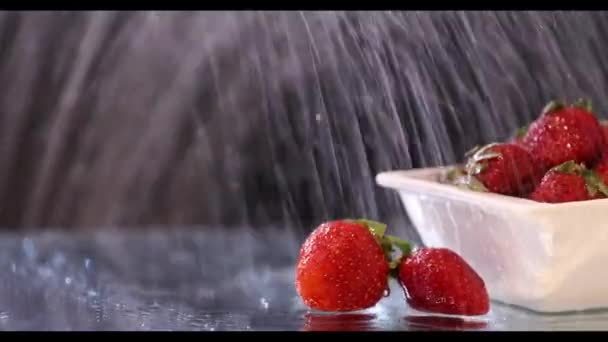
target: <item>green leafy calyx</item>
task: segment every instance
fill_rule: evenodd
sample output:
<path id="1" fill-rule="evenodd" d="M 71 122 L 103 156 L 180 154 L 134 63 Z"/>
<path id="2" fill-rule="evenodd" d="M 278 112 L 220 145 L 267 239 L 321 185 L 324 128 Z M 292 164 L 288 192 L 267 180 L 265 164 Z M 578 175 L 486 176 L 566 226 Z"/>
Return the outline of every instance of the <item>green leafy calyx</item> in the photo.
<path id="1" fill-rule="evenodd" d="M 549 171 L 551 171 L 568 174 L 581 175 L 582 175 L 583 170 L 585 170 L 585 166 L 583 164 L 579 164 L 574 161 L 571 160 L 563 163 L 554 167 Z"/>
<path id="2" fill-rule="evenodd" d="M 501 156 L 501 154 L 491 150 L 499 143 L 492 143 L 476 149 L 474 151 L 470 151 L 468 155 L 468 159 L 465 168 L 467 174 L 472 175 L 476 175 L 482 172 L 487 166 L 487 161 Z"/>
<path id="3" fill-rule="evenodd" d="M 541 115 L 549 114 L 555 112 L 564 108 L 564 104 L 560 101 L 553 100 L 548 103 L 544 107 L 541 112 Z"/>
<path id="4" fill-rule="evenodd" d="M 467 173 L 465 169 L 457 167 L 453 167 L 444 172 L 440 178 L 441 183 L 453 185 L 462 189 L 466 189 L 474 191 L 483 192 L 488 192 L 488 190 L 476 177 L 472 175 Z"/>
<path id="5" fill-rule="evenodd" d="M 576 100 L 573 105 L 575 107 L 583 109 L 589 112 L 593 111 L 592 110 L 592 104 L 591 100 L 587 99 L 579 98 L 581 99 Z"/>
<path id="6" fill-rule="evenodd" d="M 403 258 L 409 256 L 412 250 L 412 247 L 410 243 L 395 236 L 385 235 L 387 225 L 383 223 L 366 219 L 348 219 L 347 221 L 359 224 L 367 228 L 374 237 L 383 250 L 386 259 L 389 265 L 390 269 L 396 269 L 399 265 L 402 259 Z M 397 256 L 394 252 L 398 252 Z"/>
<path id="7" fill-rule="evenodd" d="M 599 192 L 608 198 L 608 186 L 603 182 L 601 178 L 597 173 L 592 170 L 584 169 L 582 172 L 582 177 L 584 178 L 587 190 L 590 196 L 593 197 Z"/>
<path id="8" fill-rule="evenodd" d="M 554 100 L 548 103 L 542 110 L 541 115 L 549 114 L 554 113 L 566 107 L 563 102 Z M 579 108 L 584 110 L 588 112 L 592 112 L 592 108 L 593 109 L 591 100 L 583 98 L 579 98 L 570 105 L 572 107 Z"/>
<path id="9" fill-rule="evenodd" d="M 520 139 L 524 137 L 528 131 L 529 125 L 528 125 L 521 127 L 517 129 L 515 133 L 515 137 L 516 139 Z"/>
<path id="10" fill-rule="evenodd" d="M 350 219 L 346 221 L 357 223 L 367 228 L 373 236 L 377 239 L 381 238 L 383 237 L 387 227 L 387 225 L 380 222 L 370 220 L 366 219 Z"/>

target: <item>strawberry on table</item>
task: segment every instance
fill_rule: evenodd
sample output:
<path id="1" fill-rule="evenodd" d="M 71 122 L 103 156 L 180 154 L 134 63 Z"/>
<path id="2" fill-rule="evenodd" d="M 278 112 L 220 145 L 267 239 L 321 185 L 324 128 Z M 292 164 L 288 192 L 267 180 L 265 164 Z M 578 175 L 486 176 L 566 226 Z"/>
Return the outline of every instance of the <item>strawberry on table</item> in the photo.
<path id="1" fill-rule="evenodd" d="M 405 291 L 408 303 L 420 310 L 447 314 L 470 315 L 480 315 L 488 312 L 489 308 L 488 294 L 482 279 L 464 260 L 455 253 L 446 249 L 423 248 L 413 251 L 409 243 L 393 236 L 385 235 L 386 225 L 368 220 L 339 220 L 324 223 L 317 227 L 303 244 L 297 261 L 295 283 L 297 292 L 305 305 L 316 310 L 338 312 L 362 310 L 374 306 L 387 292 L 389 275 L 395 276 Z"/>
<path id="2" fill-rule="evenodd" d="M 523 143 L 546 170 L 563 163 L 572 160 L 578 163 L 592 164 L 600 155 L 604 145 L 604 138 L 602 130 L 598 121 L 592 112 L 590 101 L 580 100 L 568 107 L 552 100 L 543 110 L 541 116 L 531 123 L 523 139 Z"/>
<path id="3" fill-rule="evenodd" d="M 489 296 L 483 280 L 476 272 L 464 259 L 454 252 L 445 248 L 421 248 L 404 258 L 398 269 L 398 279 L 403 288 L 409 305 L 417 310 L 448 314 L 473 316 L 486 314 L 489 310 Z"/>
<path id="4" fill-rule="evenodd" d="M 301 249 L 296 268 L 296 289 L 303 301 L 308 307 L 322 311 L 331 311 L 335 312 L 360 310 L 374 306 L 383 296 L 388 286 L 389 267 L 381 241 L 383 237 L 386 226 L 369 221 L 361 220 L 357 221 L 345 220 L 324 223 L 316 228 L 304 243 Z"/>
<path id="5" fill-rule="evenodd" d="M 594 171 L 586 168 L 582 165 L 578 164 L 573 161 L 568 161 L 553 168 L 547 172 L 536 189 L 531 194 L 529 198 L 537 202 L 556 203 L 591 200 L 608 196 L 608 188 L 602 181 L 601 177 Z"/>

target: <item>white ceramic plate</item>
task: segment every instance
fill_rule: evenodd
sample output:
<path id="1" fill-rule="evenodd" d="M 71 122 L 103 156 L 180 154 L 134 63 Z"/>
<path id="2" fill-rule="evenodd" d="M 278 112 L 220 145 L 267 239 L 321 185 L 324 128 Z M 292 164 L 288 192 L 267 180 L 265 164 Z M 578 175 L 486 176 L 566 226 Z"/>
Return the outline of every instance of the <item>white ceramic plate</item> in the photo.
<path id="1" fill-rule="evenodd" d="M 439 182 L 439 177 L 444 168 L 428 168 L 379 173 L 376 180 L 379 185 L 396 190 L 399 194 L 410 218 L 426 246 L 448 247 L 463 256 L 482 276 L 492 299 L 542 312 L 556 312 L 608 308 L 608 199 L 557 204 L 538 203 L 530 200 L 488 193 L 475 192 Z"/>

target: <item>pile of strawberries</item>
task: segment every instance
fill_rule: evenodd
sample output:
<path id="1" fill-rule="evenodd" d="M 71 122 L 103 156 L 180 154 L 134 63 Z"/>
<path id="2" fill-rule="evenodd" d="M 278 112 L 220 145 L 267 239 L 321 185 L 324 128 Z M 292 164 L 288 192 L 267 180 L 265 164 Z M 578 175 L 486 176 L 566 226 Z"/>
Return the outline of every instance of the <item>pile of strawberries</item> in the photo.
<path id="1" fill-rule="evenodd" d="M 558 203 L 599 199 L 608 197 L 608 130 L 608 126 L 599 121 L 593 113 L 590 102 L 586 100 L 579 100 L 569 106 L 553 101 L 546 106 L 538 118 L 523 129 L 509 142 L 494 143 L 481 147 L 476 147 L 465 155 L 466 163 L 462 166 L 450 169 L 444 176 L 442 181 L 473 190 L 526 198 L 539 202 Z"/>
<path id="2" fill-rule="evenodd" d="M 339 220 L 324 223 L 316 228 L 301 247 L 296 267 L 295 284 L 297 292 L 305 305 L 315 310 L 334 312 L 357 311 L 375 306 L 384 296 L 389 296 L 388 283 L 390 277 L 396 278 L 404 290 L 407 303 L 417 310 L 437 313 L 459 315 L 483 315 L 489 311 L 489 296 L 483 280 L 465 260 L 453 251 L 445 248 L 414 248 L 406 241 L 385 234 L 386 225 L 368 220 Z"/>

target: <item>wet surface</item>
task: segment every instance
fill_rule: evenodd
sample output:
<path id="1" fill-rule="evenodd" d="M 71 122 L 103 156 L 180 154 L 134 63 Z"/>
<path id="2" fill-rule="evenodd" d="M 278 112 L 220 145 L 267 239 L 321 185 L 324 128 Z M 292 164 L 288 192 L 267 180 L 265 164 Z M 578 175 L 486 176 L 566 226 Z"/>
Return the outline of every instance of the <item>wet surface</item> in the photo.
<path id="1" fill-rule="evenodd" d="M 603 330 L 608 328 L 608 312 L 554 315 L 541 315 L 494 303 L 490 315 L 475 319 L 455 317 L 434 316 L 407 309 L 400 288 L 392 284 L 391 296 L 382 300 L 377 306 L 364 312 L 336 315 L 309 312 L 299 302 L 292 284 L 292 266 L 299 239 L 283 232 L 270 230 L 254 234 L 247 230 L 229 232 L 192 230 L 175 233 L 124 233 L 117 231 L 91 234 L 49 233 L 28 236 L 4 235 L 0 237 L 0 324 L 0 330 L 203 330 L 207 331 L 244 330 L 354 331 L 373 330 Z"/>

